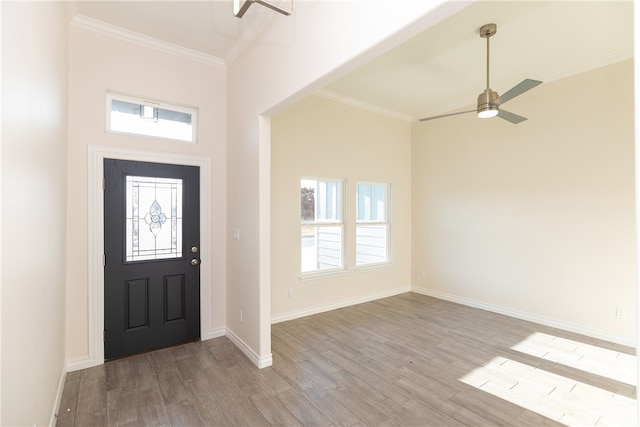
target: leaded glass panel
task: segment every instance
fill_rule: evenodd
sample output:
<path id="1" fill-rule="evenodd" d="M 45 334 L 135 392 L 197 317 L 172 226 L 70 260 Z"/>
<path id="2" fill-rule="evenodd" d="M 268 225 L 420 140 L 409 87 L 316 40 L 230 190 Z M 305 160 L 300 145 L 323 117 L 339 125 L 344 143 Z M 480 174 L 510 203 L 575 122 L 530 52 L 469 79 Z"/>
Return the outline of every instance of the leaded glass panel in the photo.
<path id="1" fill-rule="evenodd" d="M 130 176 L 126 176 L 126 262 L 149 260 L 169 259 L 182 257 L 182 179 Z"/>

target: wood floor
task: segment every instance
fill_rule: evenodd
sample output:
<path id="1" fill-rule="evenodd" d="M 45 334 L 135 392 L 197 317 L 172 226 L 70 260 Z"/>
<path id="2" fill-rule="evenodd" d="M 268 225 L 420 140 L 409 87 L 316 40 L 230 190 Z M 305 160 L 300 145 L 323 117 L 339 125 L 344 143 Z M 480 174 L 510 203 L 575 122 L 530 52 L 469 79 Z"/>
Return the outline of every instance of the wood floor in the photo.
<path id="1" fill-rule="evenodd" d="M 393 297 L 273 325 L 272 330 L 273 367 L 258 370 L 226 337 L 192 343 L 109 362 L 104 365 L 67 374 L 57 426 L 333 426 L 446 426 L 469 425 L 475 426 L 636 425 L 635 355 L 633 349 L 408 292 Z"/>

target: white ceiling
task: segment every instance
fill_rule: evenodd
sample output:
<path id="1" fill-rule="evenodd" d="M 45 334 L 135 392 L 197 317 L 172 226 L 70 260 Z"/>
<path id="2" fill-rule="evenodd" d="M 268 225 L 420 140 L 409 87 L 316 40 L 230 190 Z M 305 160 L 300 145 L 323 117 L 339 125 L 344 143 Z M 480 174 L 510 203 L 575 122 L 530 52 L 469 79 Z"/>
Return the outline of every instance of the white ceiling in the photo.
<path id="1" fill-rule="evenodd" d="M 525 78 L 548 82 L 629 58 L 633 55 L 633 1 L 485 1 L 481 0 L 425 32 L 330 85 L 321 91 L 326 95 L 376 109 L 387 110 L 407 119 L 436 115 L 460 108 L 474 108 L 477 96 L 484 90 L 486 81 L 486 41 L 478 36 L 479 27 L 487 23 L 497 23 L 498 32 L 491 40 L 491 87 L 501 94 Z M 207 55 L 223 64 L 229 64 L 275 12 L 256 4 L 252 6 L 242 19 L 233 17 L 233 0 L 212 1 L 84 1 L 72 3 L 70 10 L 76 20 L 147 37 Z"/>

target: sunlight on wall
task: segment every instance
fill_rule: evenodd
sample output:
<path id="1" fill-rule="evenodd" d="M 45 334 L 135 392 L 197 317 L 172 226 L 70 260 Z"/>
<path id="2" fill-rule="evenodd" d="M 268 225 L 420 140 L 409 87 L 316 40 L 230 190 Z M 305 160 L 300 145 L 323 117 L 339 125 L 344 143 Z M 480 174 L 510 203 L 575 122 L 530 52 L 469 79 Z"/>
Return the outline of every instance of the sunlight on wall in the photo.
<path id="1" fill-rule="evenodd" d="M 635 357 L 618 352 L 541 333 L 535 333 L 511 348 L 540 359 L 538 363 L 522 363 L 506 357 L 497 356 L 485 365 L 472 371 L 460 378 L 462 382 L 500 398 L 549 418 L 570 426 L 603 425 L 629 426 L 637 425 L 636 414 L 636 399 L 627 395 L 635 395 L 635 387 L 623 387 L 627 384 L 635 384 Z M 556 363 L 579 370 L 579 376 L 590 384 L 569 377 L 550 372 Z M 616 386 L 616 382 L 625 382 Z M 600 387 L 593 384 L 603 384 Z"/>

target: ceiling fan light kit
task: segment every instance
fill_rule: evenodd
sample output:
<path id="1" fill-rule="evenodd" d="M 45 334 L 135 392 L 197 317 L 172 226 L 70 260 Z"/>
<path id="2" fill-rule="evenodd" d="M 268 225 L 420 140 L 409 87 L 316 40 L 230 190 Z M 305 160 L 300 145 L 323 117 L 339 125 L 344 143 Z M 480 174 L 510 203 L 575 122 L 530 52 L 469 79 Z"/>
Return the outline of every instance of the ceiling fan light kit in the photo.
<path id="1" fill-rule="evenodd" d="M 543 82 L 536 80 L 526 79 L 512 88 L 501 96 L 490 88 L 490 45 L 489 40 L 497 31 L 497 24 L 491 23 L 482 26 L 479 31 L 479 37 L 487 39 L 486 58 L 486 88 L 478 97 L 476 110 L 471 110 L 429 117 L 418 119 L 421 121 L 426 121 L 456 115 L 476 112 L 478 118 L 489 118 L 497 116 L 513 124 L 517 124 L 528 119 L 505 110 L 500 110 L 499 106 L 533 88 Z"/>
<path id="2" fill-rule="evenodd" d="M 477 107 L 477 116 L 480 118 L 487 118 L 494 117 L 499 114 L 498 106 L 492 103 L 498 98 L 498 94 L 494 91 L 490 89 L 486 89 L 485 91 L 478 96 Z"/>

